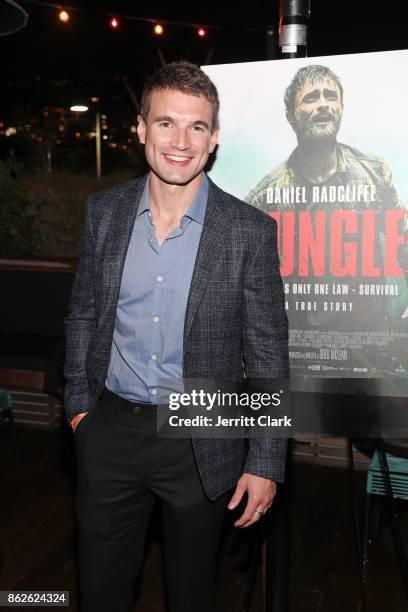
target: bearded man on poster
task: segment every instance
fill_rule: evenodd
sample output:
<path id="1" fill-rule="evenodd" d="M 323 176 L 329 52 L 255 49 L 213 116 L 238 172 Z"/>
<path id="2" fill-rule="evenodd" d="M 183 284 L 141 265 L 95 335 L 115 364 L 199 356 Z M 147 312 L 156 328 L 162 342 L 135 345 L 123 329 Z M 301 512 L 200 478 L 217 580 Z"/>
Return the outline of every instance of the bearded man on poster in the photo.
<path id="1" fill-rule="evenodd" d="M 288 159 L 271 170 L 248 193 L 244 200 L 266 213 L 281 213 L 281 230 L 286 213 L 294 213 L 293 247 L 288 248 L 288 235 L 281 239 L 281 262 L 286 260 L 284 248 L 289 251 L 292 270 L 287 276 L 287 304 L 290 312 L 291 328 L 301 332 L 311 329 L 332 333 L 373 332 L 387 332 L 394 324 L 397 332 L 401 327 L 401 319 L 408 317 L 408 309 L 403 298 L 386 297 L 387 283 L 398 283 L 399 279 L 391 277 L 387 279 L 383 240 L 390 211 L 401 219 L 400 228 L 394 230 L 400 243 L 403 239 L 400 235 L 407 229 L 407 212 L 400 199 L 392 178 L 391 170 L 383 158 L 339 142 L 337 138 L 343 115 L 343 88 L 339 78 L 330 68 L 320 65 L 308 65 L 299 69 L 286 89 L 284 99 L 287 120 L 295 133 L 298 144 Z M 310 364 L 325 361 L 332 369 L 342 367 L 343 376 L 354 371 L 352 366 L 367 368 L 370 362 L 376 372 L 399 372 L 401 355 L 408 356 L 402 346 L 395 351 L 399 358 L 392 357 L 393 350 L 366 345 L 348 351 L 348 358 L 338 354 L 334 359 L 325 356 L 332 353 L 322 345 L 322 357 L 310 358 Z M 322 247 L 321 268 L 316 274 L 310 258 L 300 246 L 305 236 L 299 214 L 306 215 L 308 236 Z M 309 310 L 299 311 L 299 298 L 291 293 L 294 287 L 304 287 L 306 283 L 318 283 L 327 288 L 327 297 L 319 295 L 306 298 Z M 402 278 L 408 267 L 408 256 L 406 243 L 400 247 L 392 264 Z M 337 211 L 345 211 L 342 236 L 335 235 L 338 251 L 334 252 L 333 229 L 332 221 Z M 346 297 L 331 297 L 336 289 L 336 283 L 343 283 Z M 351 243 L 356 252 L 352 263 L 342 242 Z M 327 345 L 339 344 L 347 349 L 344 338 L 338 341 L 333 335 Z M 377 292 L 374 299 L 363 297 L 365 288 Z M 370 233 L 364 229 L 366 216 L 370 214 Z M 341 312 L 331 310 L 332 305 L 344 308 Z M 317 219 L 325 221 L 317 230 Z M 367 302 L 371 313 L 367 317 Z M 392 244 L 390 252 L 395 253 Z"/>
<path id="2" fill-rule="evenodd" d="M 284 478 L 285 440 L 251 439 L 247 448 L 244 439 L 170 439 L 156 435 L 157 389 L 163 379 L 200 379 L 279 378 L 288 375 L 287 327 L 276 242 L 276 224 L 268 216 L 217 188 L 203 172 L 218 137 L 218 91 L 204 72 L 192 64 L 181 62 L 164 66 L 148 82 L 143 93 L 137 131 L 150 167 L 149 175 L 93 196 L 88 203 L 80 257 L 66 324 L 67 337 L 65 407 L 74 432 L 78 464 L 77 512 L 79 523 L 79 554 L 82 612 L 130 612 L 132 605 L 132 583 L 141 566 L 146 529 L 155 501 L 160 503 L 163 519 L 166 569 L 170 612 L 212 612 L 214 608 L 214 560 L 221 523 L 230 488 L 236 486 L 228 507 L 233 510 L 246 495 L 246 508 L 234 525 L 245 528 L 259 520 L 272 504 L 278 482 Z"/>
<path id="3" fill-rule="evenodd" d="M 353 147 L 337 142 L 337 135 L 341 125 L 343 110 L 343 88 L 339 78 L 330 68 L 320 65 L 310 65 L 301 68 L 297 71 L 285 92 L 284 99 L 287 120 L 296 134 L 298 145 L 287 160 L 268 173 L 249 192 L 245 200 L 266 212 L 277 209 L 267 199 L 267 190 L 288 187 L 321 185 L 342 187 L 348 184 L 374 185 L 375 189 L 360 191 L 350 189 L 348 201 L 343 201 L 344 207 L 356 207 L 358 197 L 361 204 L 360 209 L 365 205 L 375 208 L 392 208 L 400 206 L 400 200 L 392 179 L 391 170 L 383 158 L 372 154 L 367 154 Z M 306 197 L 308 203 L 322 204 L 316 197 Z M 292 208 L 299 202 L 287 202 L 286 210 Z M 278 208 L 285 209 L 280 201 Z M 376 197 L 372 198 L 372 192 Z"/>

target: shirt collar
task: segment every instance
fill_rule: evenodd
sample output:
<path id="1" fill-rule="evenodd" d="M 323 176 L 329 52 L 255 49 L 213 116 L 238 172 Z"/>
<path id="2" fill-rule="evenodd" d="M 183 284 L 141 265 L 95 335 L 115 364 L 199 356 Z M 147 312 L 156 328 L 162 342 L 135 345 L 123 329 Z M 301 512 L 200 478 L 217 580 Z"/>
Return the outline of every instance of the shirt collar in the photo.
<path id="1" fill-rule="evenodd" d="M 209 188 L 209 184 L 207 176 L 202 172 L 200 186 L 198 191 L 185 214 L 185 216 L 190 218 L 194 221 L 203 225 L 206 209 Z"/>
<path id="2" fill-rule="evenodd" d="M 203 225 L 206 209 L 209 187 L 209 182 L 205 173 L 202 173 L 201 178 L 200 187 L 184 216 L 184 217 L 188 217 L 194 221 Z M 145 184 L 143 192 L 138 209 L 137 216 L 139 216 L 148 211 L 150 211 L 149 194 L 149 177 L 148 177 Z"/>
<path id="3" fill-rule="evenodd" d="M 148 176 L 146 181 L 144 187 L 141 199 L 139 205 L 137 213 L 137 216 L 139 216 L 146 212 L 150 210 L 149 201 L 149 176 Z"/>

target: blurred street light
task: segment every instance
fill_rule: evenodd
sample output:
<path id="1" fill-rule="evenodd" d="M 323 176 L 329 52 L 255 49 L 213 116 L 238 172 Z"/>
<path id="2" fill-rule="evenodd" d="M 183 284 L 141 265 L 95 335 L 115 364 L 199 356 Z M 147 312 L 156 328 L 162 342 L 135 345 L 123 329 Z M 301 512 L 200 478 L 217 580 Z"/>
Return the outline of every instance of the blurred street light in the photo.
<path id="1" fill-rule="evenodd" d="M 88 106 L 82 105 L 74 105 L 70 107 L 70 110 L 74 112 L 85 112 L 89 110 Z"/>
<path id="2" fill-rule="evenodd" d="M 101 179 L 101 131 L 100 112 L 96 110 L 95 119 L 95 143 L 96 147 L 95 151 L 96 155 L 96 171 L 97 179 Z M 83 105 L 72 105 L 70 108 L 71 111 L 76 112 L 86 112 L 89 110 L 87 106 Z"/>

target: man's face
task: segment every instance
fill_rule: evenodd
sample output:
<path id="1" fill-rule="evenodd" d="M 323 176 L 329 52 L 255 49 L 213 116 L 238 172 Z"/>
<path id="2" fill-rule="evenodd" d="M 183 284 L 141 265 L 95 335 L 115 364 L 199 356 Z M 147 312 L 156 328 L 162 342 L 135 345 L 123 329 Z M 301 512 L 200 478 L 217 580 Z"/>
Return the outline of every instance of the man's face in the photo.
<path id="1" fill-rule="evenodd" d="M 214 149 L 217 143 L 219 129 L 211 131 L 213 110 L 210 102 L 202 96 L 194 96 L 170 89 L 153 91 L 151 98 L 149 113 L 146 121 L 140 116 L 137 130 L 140 142 L 145 145 L 145 155 L 152 172 L 162 181 L 168 184 L 181 185 L 187 185 L 199 175 L 205 166 L 209 155 Z"/>
<path id="2" fill-rule="evenodd" d="M 325 78 L 320 80 L 310 81 L 308 79 L 298 91 L 295 97 L 294 104 L 294 118 L 292 125 L 300 141 L 305 140 L 317 140 L 321 141 L 328 140 L 335 140 L 337 134 L 340 126 L 342 115 L 342 107 L 340 91 L 337 85 L 331 79 Z"/>

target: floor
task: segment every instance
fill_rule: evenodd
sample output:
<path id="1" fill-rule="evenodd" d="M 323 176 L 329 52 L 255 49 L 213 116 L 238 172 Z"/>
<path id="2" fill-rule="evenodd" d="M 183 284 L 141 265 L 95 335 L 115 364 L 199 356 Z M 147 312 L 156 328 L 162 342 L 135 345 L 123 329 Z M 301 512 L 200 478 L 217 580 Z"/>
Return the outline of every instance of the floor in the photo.
<path id="1" fill-rule="evenodd" d="M 0 549 L 5 561 L 0 577 L 0 590 L 70 590 L 70 611 L 78 611 L 77 570 L 75 544 L 76 531 L 73 502 L 75 483 L 75 463 L 69 431 L 17 425 L 17 437 L 21 465 L 16 465 L 6 423 L 0 424 Z M 360 597 L 347 472 L 341 468 L 295 463 L 292 467 L 290 495 L 291 523 L 291 536 L 285 544 L 290 549 L 289 598 L 288 612 L 358 612 Z M 227 519 L 224 525 L 219 557 L 217 612 L 241 612 L 252 552 L 257 533 L 254 529 L 237 531 Z M 408 610 L 408 602 L 404 597 L 391 541 L 381 504 L 378 508 L 378 535 L 369 550 L 368 583 L 368 612 L 402 612 Z M 143 573 L 136 586 L 135 612 L 165 612 L 165 593 L 161 563 L 160 526 L 158 519 L 154 515 L 149 534 Z M 263 612 L 262 570 L 260 563 L 250 612 Z M 356 472 L 359 505 L 363 509 L 365 473 Z M 404 514 L 404 533 L 408 531 Z M 275 607 L 276 612 L 283 612 L 283 608 Z"/>

